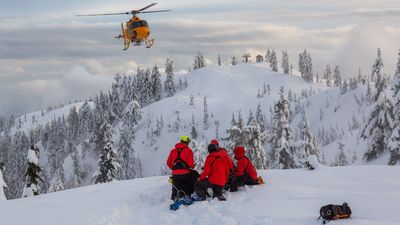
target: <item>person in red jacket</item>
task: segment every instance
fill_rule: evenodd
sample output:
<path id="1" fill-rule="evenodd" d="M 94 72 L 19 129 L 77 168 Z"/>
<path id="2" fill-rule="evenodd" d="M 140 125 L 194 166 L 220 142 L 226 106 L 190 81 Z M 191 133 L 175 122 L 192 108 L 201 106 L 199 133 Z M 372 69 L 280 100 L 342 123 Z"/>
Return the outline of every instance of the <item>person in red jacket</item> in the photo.
<path id="1" fill-rule="evenodd" d="M 217 146 L 217 151 L 222 152 L 228 162 L 229 166 L 229 171 L 233 170 L 234 166 L 234 165 L 226 149 L 219 146 L 219 141 L 216 139 L 212 139 L 210 143 L 211 144 L 213 144 Z"/>
<path id="2" fill-rule="evenodd" d="M 238 146 L 234 148 L 234 157 L 237 161 L 237 164 L 235 170 L 235 178 L 231 187 L 231 191 L 237 191 L 237 187 L 239 186 L 250 185 L 256 185 L 258 184 L 257 177 L 257 172 L 252 163 L 247 157 L 245 154 L 245 150 L 242 146 Z"/>
<path id="3" fill-rule="evenodd" d="M 208 144 L 208 150 L 209 154 L 206 159 L 203 171 L 195 185 L 195 192 L 199 198 L 199 200 L 205 200 L 207 195 L 208 195 L 207 190 L 208 188 L 212 188 L 214 197 L 217 197 L 218 200 L 222 201 L 226 200 L 222 194 L 222 190 L 226 183 L 228 178 L 229 170 L 229 165 L 223 153 L 219 151 L 217 146 L 213 144 Z"/>
<path id="4" fill-rule="evenodd" d="M 186 196 L 190 196 L 194 191 L 194 184 L 197 179 L 199 175 L 194 169 L 194 157 L 193 152 L 188 146 L 190 139 L 188 136 L 181 136 L 180 140 L 170 152 L 166 163 L 168 167 L 172 170 L 172 183 L 173 185 L 172 190 L 171 199 L 175 201 L 182 197 Z"/>

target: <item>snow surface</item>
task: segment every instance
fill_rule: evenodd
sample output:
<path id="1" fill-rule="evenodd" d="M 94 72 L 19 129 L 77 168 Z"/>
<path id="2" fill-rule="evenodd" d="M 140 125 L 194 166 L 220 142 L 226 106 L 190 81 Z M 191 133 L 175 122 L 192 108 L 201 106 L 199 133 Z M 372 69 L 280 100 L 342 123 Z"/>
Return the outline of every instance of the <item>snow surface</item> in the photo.
<path id="1" fill-rule="evenodd" d="M 0 202 L 3 201 L 7 200 L 6 199 L 4 192 L 4 188 L 7 188 L 7 186 L 3 178 L 3 173 L 0 169 Z"/>
<path id="2" fill-rule="evenodd" d="M 28 151 L 28 162 L 35 164 L 35 165 L 39 165 L 39 161 L 37 156 L 34 150 L 30 149 Z"/>
<path id="3" fill-rule="evenodd" d="M 225 203 L 214 200 L 199 202 L 187 207 L 183 207 L 177 211 L 169 211 L 170 184 L 167 177 L 155 177 L 88 186 L 81 188 L 27 198 L 0 202 L 0 217 L 1 224 L 10 225 L 22 225 L 26 224 L 49 225 L 155 225 L 163 224 L 170 225 L 207 225 L 211 224 L 220 225 L 303 225 L 322 224 L 321 220 L 317 221 L 320 207 L 329 203 L 340 204 L 347 201 L 353 212 L 352 219 L 331 222 L 331 224 L 374 225 L 396 225 L 400 224 L 398 213 L 400 202 L 400 167 L 378 166 L 355 166 L 318 169 L 312 171 L 303 169 L 289 170 L 275 170 L 259 171 L 265 181 L 264 185 L 249 187 L 235 193 L 228 193 L 228 199 Z"/>

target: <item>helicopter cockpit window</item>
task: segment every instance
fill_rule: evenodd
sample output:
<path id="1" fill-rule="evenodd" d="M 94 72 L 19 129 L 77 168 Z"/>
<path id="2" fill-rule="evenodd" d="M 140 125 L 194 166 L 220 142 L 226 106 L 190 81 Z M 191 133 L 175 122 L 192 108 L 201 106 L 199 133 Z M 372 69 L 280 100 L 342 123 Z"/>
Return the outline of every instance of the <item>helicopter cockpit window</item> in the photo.
<path id="1" fill-rule="evenodd" d="M 133 29 L 139 27 L 148 27 L 148 25 L 146 21 L 142 20 L 138 21 L 134 21 L 134 22 L 129 24 L 129 29 Z"/>

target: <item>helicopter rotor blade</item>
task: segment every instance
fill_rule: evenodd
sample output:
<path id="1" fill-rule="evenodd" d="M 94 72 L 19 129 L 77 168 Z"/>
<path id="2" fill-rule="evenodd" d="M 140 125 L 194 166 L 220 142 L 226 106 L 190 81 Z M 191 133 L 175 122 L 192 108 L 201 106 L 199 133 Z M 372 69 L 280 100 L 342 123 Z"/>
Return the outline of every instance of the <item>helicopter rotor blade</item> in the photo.
<path id="1" fill-rule="evenodd" d="M 151 11 L 139 12 L 142 13 L 151 13 L 164 12 L 169 12 L 173 10 L 153 10 L 155 11 Z"/>
<path id="2" fill-rule="evenodd" d="M 121 13 L 112 13 L 98 14 L 90 14 L 76 15 L 77 16 L 97 16 L 112 15 L 119 15 L 130 14 L 130 12 L 123 12 Z"/>
<path id="3" fill-rule="evenodd" d="M 153 3 L 149 5 L 138 10 L 134 10 L 132 11 L 140 12 L 153 6 L 157 4 L 158 3 Z"/>

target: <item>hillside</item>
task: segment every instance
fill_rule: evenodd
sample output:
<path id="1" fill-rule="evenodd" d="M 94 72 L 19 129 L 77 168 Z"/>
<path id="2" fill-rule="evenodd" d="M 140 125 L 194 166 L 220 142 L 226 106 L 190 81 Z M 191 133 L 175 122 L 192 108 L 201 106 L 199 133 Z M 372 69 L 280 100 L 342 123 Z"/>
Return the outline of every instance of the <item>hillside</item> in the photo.
<path id="1" fill-rule="evenodd" d="M 326 165 L 338 165 L 339 149 L 343 152 L 340 165 L 368 164 L 363 158 L 367 147 L 367 140 L 361 139 L 361 132 L 374 106 L 367 98 L 367 85 L 359 82 L 343 91 L 341 87 L 327 87 L 324 80 L 312 83 L 304 81 L 295 71 L 293 75 L 272 72 L 264 62 L 231 66 L 209 66 L 184 74 L 175 75 L 175 83 L 185 78 L 188 87 L 179 89 L 172 97 L 167 97 L 163 88 L 160 100 L 153 101 L 141 100 L 143 107 L 133 112 L 141 117 L 129 130 L 132 134 L 132 138 L 127 138 L 129 146 L 122 145 L 127 123 L 132 122 L 123 118 L 122 112 L 130 103 L 126 93 L 141 87 L 135 83 L 138 79 L 131 76 L 124 76 L 113 84 L 110 93 L 97 95 L 92 101 L 75 103 L 44 112 L 35 112 L 16 118 L 9 133 L 0 133 L 0 138 L 4 151 L 13 153 L 0 154 L 0 161 L 10 162 L 6 167 L 5 178 L 13 191 L 7 195 L 14 198 L 19 196 L 24 182 L 23 177 L 26 151 L 31 139 L 40 149 L 40 163 L 46 177 L 42 188 L 43 192 L 51 192 L 88 185 L 92 183 L 92 176 L 98 169 L 97 163 L 101 149 L 97 148 L 100 125 L 106 122 L 111 123 L 113 128 L 113 141 L 123 166 L 120 179 L 128 179 L 169 174 L 164 163 L 169 151 L 181 135 L 192 135 L 194 128 L 197 134 L 190 145 L 194 150 L 199 169 L 206 155 L 206 146 L 212 138 L 219 138 L 223 147 L 232 144 L 228 137 L 227 130 L 232 127 L 232 116 L 237 121 L 242 117 L 244 129 L 249 126 L 250 119 L 259 116 L 262 121 L 258 124 L 264 127 L 265 143 L 261 148 L 269 161 L 268 169 L 272 167 L 271 148 L 270 140 L 274 118 L 274 106 L 282 95 L 288 99 L 292 145 L 296 148 L 304 144 L 301 125 L 304 121 L 304 112 L 321 161 Z M 385 150 L 382 157 L 368 163 L 383 165 L 388 163 L 389 153 Z M 304 160 L 305 153 L 300 149 L 292 154 L 299 167 Z M 141 89 L 140 95 L 133 98 L 140 100 L 146 89 Z M 162 75 L 161 80 L 163 84 L 166 76 Z M 371 85 L 371 92 L 375 93 L 375 88 Z M 388 89 L 386 95 L 391 96 Z"/>
<path id="2" fill-rule="evenodd" d="M 169 210 L 169 201 L 170 187 L 167 181 L 168 177 L 158 177 L 146 178 L 89 186 L 81 188 L 22 199 L 0 202 L 0 224 L 15 225 L 29 224 L 40 225 L 89 225 L 143 225 L 152 224 L 179 225 L 183 224 L 204 225 L 268 224 L 273 225 L 300 225 L 323 224 L 315 219 L 319 216 L 319 208 L 323 205 L 331 203 L 341 204 L 346 201 L 352 207 L 353 215 L 351 219 L 347 220 L 330 222 L 334 224 L 369 225 L 398 225 L 400 221 L 397 215 L 400 198 L 400 180 L 396 179 L 400 173 L 400 167 L 376 166 L 354 166 L 350 167 L 323 168 L 312 171 L 302 169 L 290 170 L 275 170 L 259 171 L 267 183 L 261 186 L 248 187 L 239 192 L 228 194 L 228 201 L 220 202 L 213 200 L 194 204 L 174 212 Z"/>

